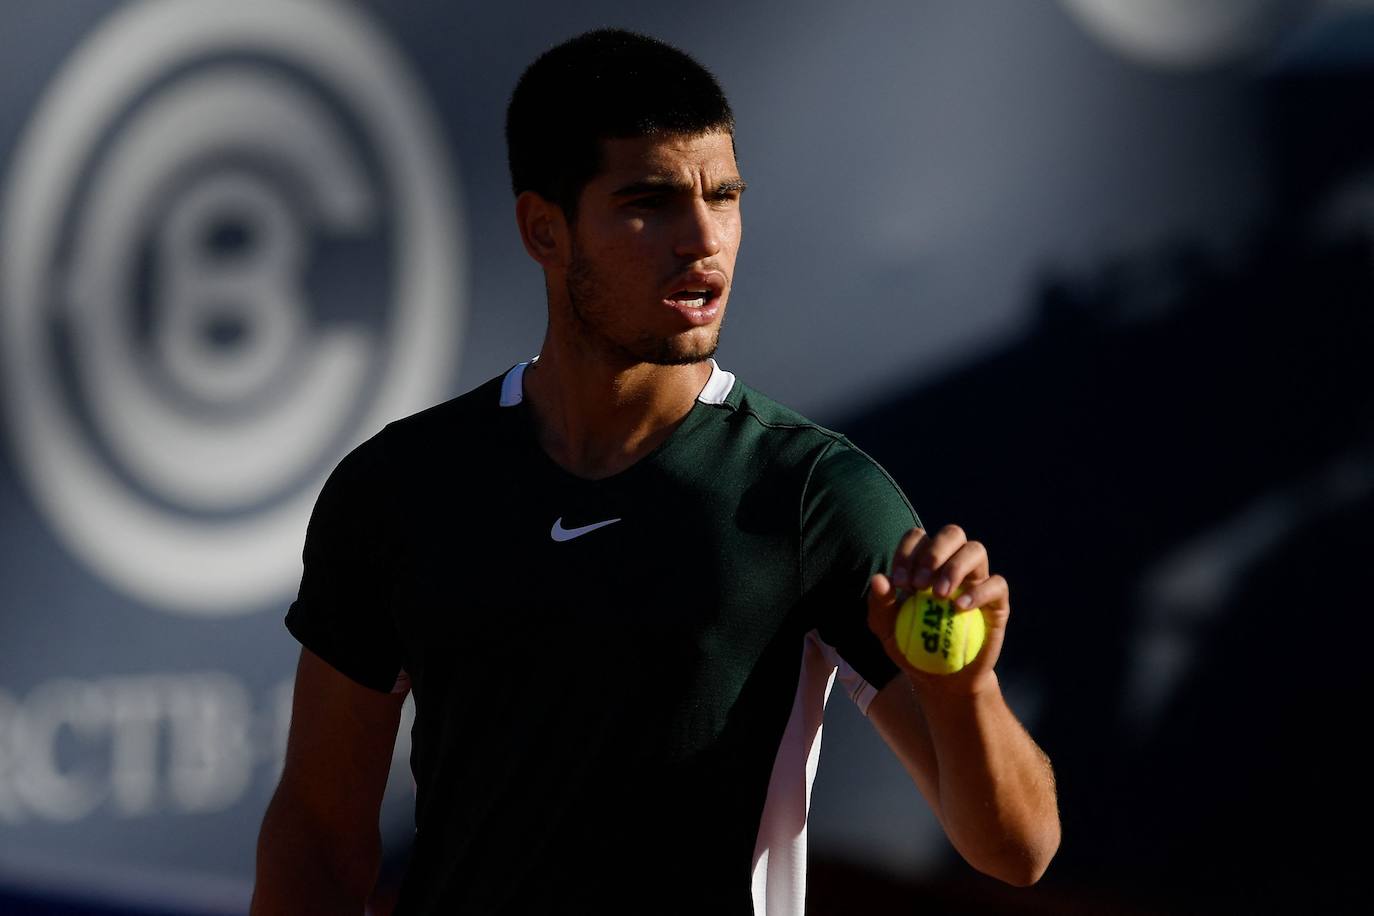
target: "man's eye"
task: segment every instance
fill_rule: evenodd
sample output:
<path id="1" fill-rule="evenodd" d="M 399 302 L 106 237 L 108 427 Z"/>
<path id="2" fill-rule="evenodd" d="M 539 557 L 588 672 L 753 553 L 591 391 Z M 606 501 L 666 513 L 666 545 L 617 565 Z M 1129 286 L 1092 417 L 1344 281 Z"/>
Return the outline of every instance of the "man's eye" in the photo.
<path id="1" fill-rule="evenodd" d="M 660 195 L 655 195 L 646 197 L 636 198 L 630 202 L 630 206 L 635 208 L 647 210 L 654 210 L 659 209 L 665 204 L 665 198 Z"/>

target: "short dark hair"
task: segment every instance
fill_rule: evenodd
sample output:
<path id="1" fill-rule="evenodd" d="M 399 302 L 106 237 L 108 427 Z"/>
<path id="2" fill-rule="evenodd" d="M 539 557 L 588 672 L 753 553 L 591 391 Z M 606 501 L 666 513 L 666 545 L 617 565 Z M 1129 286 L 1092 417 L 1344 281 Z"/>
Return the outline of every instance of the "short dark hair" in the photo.
<path id="1" fill-rule="evenodd" d="M 512 186 L 516 196 L 529 189 L 558 204 L 570 219 L 574 217 L 580 192 L 602 167 L 602 140 L 662 135 L 695 135 L 716 131 L 734 135 L 734 115 L 714 75 L 687 54 L 654 38 L 621 29 L 601 29 L 581 34 L 543 53 L 522 73 L 507 108 L 506 135 Z"/>

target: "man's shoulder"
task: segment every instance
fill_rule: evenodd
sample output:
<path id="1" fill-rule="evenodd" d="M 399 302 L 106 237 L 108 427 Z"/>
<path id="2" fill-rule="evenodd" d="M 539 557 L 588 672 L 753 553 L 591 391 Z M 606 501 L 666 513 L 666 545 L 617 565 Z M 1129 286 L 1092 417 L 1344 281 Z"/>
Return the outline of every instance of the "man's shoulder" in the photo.
<path id="1" fill-rule="evenodd" d="M 729 399 L 736 415 L 745 418 L 762 430 L 775 431 L 779 434 L 808 437 L 819 442 L 844 441 L 844 437 L 839 433 L 829 429 L 756 389 L 737 380 L 733 396 Z"/>
<path id="2" fill-rule="evenodd" d="M 744 417 L 773 441 L 790 446 L 804 465 L 809 479 L 808 491 L 820 493 L 865 490 L 901 493 L 900 487 L 879 463 L 844 435 L 817 422 L 755 389 L 741 383 L 734 401 L 736 415 Z"/>
<path id="3" fill-rule="evenodd" d="M 465 393 L 388 423 L 371 437 L 357 445 L 341 462 L 340 467 L 353 469 L 353 473 L 380 475 L 413 474 L 452 460 L 455 455 L 472 453 L 501 435 L 500 425 L 502 421 L 500 401 L 502 376 L 498 376 Z"/>
<path id="4" fill-rule="evenodd" d="M 500 401 L 503 373 L 460 395 L 388 423 L 378 436 L 387 442 L 388 450 L 412 447 L 428 448 L 445 439 L 471 439 L 481 436 L 484 429 L 499 421 L 501 406 Z"/>
<path id="5" fill-rule="evenodd" d="M 761 449 L 779 456 L 790 455 L 793 463 L 800 465 L 805 473 L 810 474 L 829 466 L 848 466 L 855 463 L 877 467 L 875 462 L 840 432 L 829 428 L 751 387 L 741 384 L 732 398 L 735 416 L 747 435 L 756 438 Z"/>

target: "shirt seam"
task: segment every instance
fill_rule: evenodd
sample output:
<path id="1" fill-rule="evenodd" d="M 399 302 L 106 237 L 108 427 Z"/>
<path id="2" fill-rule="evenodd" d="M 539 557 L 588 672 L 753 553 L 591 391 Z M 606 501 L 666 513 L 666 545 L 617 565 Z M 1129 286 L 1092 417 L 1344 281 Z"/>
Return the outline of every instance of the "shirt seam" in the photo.
<path id="1" fill-rule="evenodd" d="M 881 474 L 900 498 L 912 516 L 917 527 L 925 528 L 916 510 L 905 492 L 887 470 L 877 461 L 852 442 L 847 442 L 847 446 L 860 455 Z"/>
<path id="2" fill-rule="evenodd" d="M 834 442 L 844 440 L 843 435 L 813 422 L 793 423 L 780 423 L 767 421 L 760 416 L 753 407 L 738 407 L 737 411 L 750 418 L 762 426 L 769 429 L 786 429 L 811 430 Z"/>
<path id="3" fill-rule="evenodd" d="M 801 490 L 798 507 L 798 554 L 797 579 L 799 587 L 798 601 L 808 592 L 810 584 L 806 575 L 805 560 L 806 540 L 804 519 L 810 484 L 819 465 L 842 438 L 835 435 L 811 463 Z"/>

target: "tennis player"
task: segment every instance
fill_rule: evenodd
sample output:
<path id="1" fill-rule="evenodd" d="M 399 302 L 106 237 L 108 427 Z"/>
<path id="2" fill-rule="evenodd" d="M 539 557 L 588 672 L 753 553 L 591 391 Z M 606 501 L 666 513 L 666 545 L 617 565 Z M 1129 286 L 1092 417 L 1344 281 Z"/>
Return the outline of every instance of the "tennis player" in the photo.
<path id="1" fill-rule="evenodd" d="M 736 163 L 733 114 L 714 77 L 684 53 L 645 36 L 608 29 L 581 35 L 543 54 L 521 77 L 508 108 L 507 135 L 518 232 L 546 281 L 548 327 L 538 355 L 460 397 L 389 425 L 340 462 L 319 498 L 308 530 L 300 592 L 285 621 L 302 646 L 285 769 L 261 829 L 254 914 L 360 913 L 379 872 L 378 816 L 403 700 L 412 691 L 416 833 L 398 913 L 705 913 L 801 914 L 805 898 L 806 817 L 826 698 L 837 683 L 897 755 L 959 852 L 976 869 L 1018 886 L 1036 882 L 1058 847 L 1059 824 L 1051 765 L 1004 702 L 995 670 L 1011 610 L 1007 582 L 990 571 L 987 549 L 952 525 L 928 533 L 894 480 L 853 444 L 755 391 L 713 360 L 736 270 L 745 182 Z M 933 677 L 909 667 L 892 640 L 898 596 L 927 584 L 983 609 L 989 630 L 981 654 L 959 673 Z M 798 300 L 772 320 L 804 322 L 813 303 Z M 843 192 L 842 183 L 816 188 L 817 197 Z"/>

